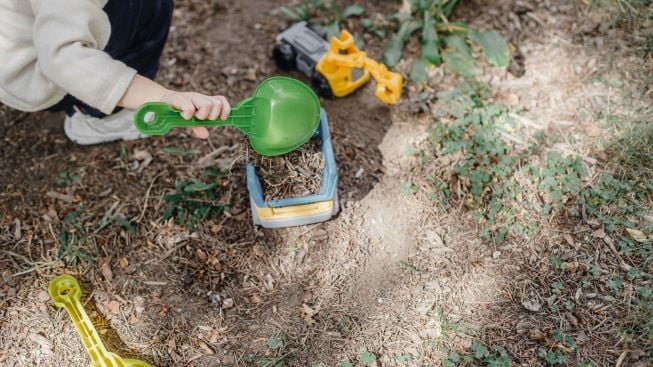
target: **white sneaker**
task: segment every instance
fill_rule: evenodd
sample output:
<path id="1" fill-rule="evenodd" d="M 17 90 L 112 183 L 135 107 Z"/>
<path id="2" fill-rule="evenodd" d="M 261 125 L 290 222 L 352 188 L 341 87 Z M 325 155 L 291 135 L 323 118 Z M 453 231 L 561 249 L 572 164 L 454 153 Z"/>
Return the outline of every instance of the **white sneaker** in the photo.
<path id="1" fill-rule="evenodd" d="M 75 113 L 71 116 L 67 116 L 64 123 L 64 129 L 68 138 L 74 142 L 81 145 L 89 145 L 110 142 L 120 140 L 133 140 L 146 137 L 138 131 L 133 122 L 134 111 L 124 109 L 114 114 L 101 118 L 97 118 L 86 115 L 76 109 Z"/>

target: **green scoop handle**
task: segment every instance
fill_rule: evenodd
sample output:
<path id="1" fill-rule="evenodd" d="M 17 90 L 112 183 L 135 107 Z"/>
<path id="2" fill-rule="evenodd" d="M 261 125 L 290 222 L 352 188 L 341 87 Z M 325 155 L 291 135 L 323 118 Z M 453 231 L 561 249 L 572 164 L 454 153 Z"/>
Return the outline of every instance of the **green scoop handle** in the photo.
<path id="1" fill-rule="evenodd" d="M 135 125 L 142 134 L 150 136 L 155 135 L 159 136 L 167 134 L 172 128 L 179 127 L 204 126 L 206 127 L 219 126 L 236 126 L 247 135 L 252 135 L 252 119 L 254 116 L 254 98 L 247 98 L 232 109 L 227 119 L 225 120 L 218 119 L 214 120 L 200 120 L 194 116 L 188 120 L 183 118 L 178 110 L 166 103 L 158 102 L 144 103 L 138 110 L 135 115 L 134 120 Z"/>
<path id="2" fill-rule="evenodd" d="M 188 120 L 182 118 L 179 111 L 164 103 L 147 103 L 140 107 L 134 116 L 134 122 L 139 131 L 146 135 L 165 135 L 172 127 L 207 126 L 221 126 L 232 125 L 237 127 L 249 137 L 250 144 L 257 153 L 267 156 L 276 156 L 286 154 L 300 147 L 312 137 L 319 124 L 321 113 L 320 101 L 312 89 L 298 80 L 286 77 L 276 76 L 264 80 L 256 89 L 252 97 L 243 100 L 234 107 L 226 121 L 218 120 L 200 120 L 194 117 Z"/>

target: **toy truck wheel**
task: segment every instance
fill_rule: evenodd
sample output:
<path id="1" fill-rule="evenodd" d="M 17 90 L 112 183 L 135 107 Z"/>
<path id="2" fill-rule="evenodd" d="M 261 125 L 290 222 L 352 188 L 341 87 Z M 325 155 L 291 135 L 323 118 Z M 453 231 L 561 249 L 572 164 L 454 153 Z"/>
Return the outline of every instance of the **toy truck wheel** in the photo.
<path id="1" fill-rule="evenodd" d="M 290 44 L 284 42 L 276 45 L 273 49 L 273 57 L 278 67 L 283 70 L 288 71 L 296 69 L 296 53 L 294 49 Z"/>
<path id="2" fill-rule="evenodd" d="M 316 93 L 324 98 L 329 99 L 333 99 L 334 97 L 333 92 L 328 82 L 323 75 L 316 71 L 314 71 L 311 78 L 311 82 L 312 86 Z"/>

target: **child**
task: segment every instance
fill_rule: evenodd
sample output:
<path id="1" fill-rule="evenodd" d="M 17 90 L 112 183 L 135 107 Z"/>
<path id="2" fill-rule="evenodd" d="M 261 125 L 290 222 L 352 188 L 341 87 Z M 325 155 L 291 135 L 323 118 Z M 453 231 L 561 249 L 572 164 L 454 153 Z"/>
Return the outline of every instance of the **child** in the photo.
<path id="1" fill-rule="evenodd" d="M 174 6 L 174 0 L 0 0 L 0 54 L 2 58 L 0 69 L 0 102 L 22 111 L 66 111 L 65 134 L 77 144 L 94 144 L 117 140 L 130 140 L 142 137 L 132 123 L 133 111 L 145 102 L 163 101 L 182 111 L 185 120 L 195 116 L 200 119 L 226 119 L 231 107 L 224 96 L 209 96 L 196 93 L 167 90 L 152 80 L 159 69 L 159 61 L 168 33 Z M 208 130 L 196 126 L 193 131 L 199 138 L 208 138 Z"/>

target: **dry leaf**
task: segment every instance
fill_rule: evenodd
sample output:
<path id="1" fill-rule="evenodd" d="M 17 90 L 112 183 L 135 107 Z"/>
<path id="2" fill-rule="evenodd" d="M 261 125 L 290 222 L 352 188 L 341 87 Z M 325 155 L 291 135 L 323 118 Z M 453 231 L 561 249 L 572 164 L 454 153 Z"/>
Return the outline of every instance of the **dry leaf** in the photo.
<path id="1" fill-rule="evenodd" d="M 200 348 L 208 355 L 213 355 L 214 353 L 214 351 L 204 342 L 200 340 L 198 340 L 197 343 Z"/>
<path id="2" fill-rule="evenodd" d="M 206 253 L 202 250 L 201 249 L 197 249 L 196 251 L 196 255 L 198 259 L 202 262 L 205 262 L 207 258 L 207 257 Z"/>
<path id="3" fill-rule="evenodd" d="M 220 261 L 217 258 L 213 257 L 210 257 L 207 262 L 208 266 L 213 270 L 217 272 L 219 272 L 223 269 L 222 268 Z"/>
<path id="4" fill-rule="evenodd" d="M 545 335 L 541 330 L 537 329 L 534 329 L 529 332 L 529 337 L 530 339 L 538 341 L 543 340 L 545 339 Z"/>
<path id="5" fill-rule="evenodd" d="M 104 308 L 113 314 L 119 314 L 120 312 L 120 304 L 116 301 L 109 301 L 104 304 Z"/>
<path id="6" fill-rule="evenodd" d="M 636 229 L 626 228 L 626 230 L 632 238 L 638 242 L 643 243 L 647 241 L 648 239 L 646 235 L 641 231 Z"/>
<path id="7" fill-rule="evenodd" d="M 537 312 L 540 311 L 541 307 L 540 303 L 538 301 L 534 300 L 524 300 L 526 301 L 522 301 L 522 305 L 528 310 L 533 312 Z"/>
<path id="8" fill-rule="evenodd" d="M 574 241 L 571 235 L 566 233 L 563 236 L 563 237 L 567 243 L 571 246 L 574 246 Z"/>
<path id="9" fill-rule="evenodd" d="M 319 305 L 314 308 L 312 308 L 306 304 L 304 303 L 302 306 L 302 317 L 308 326 L 313 325 L 316 321 L 312 318 L 320 312 L 320 307 Z"/>
<path id="10" fill-rule="evenodd" d="M 121 257 L 119 260 L 119 261 L 118 265 L 121 270 L 124 270 L 129 264 L 128 260 L 124 257 Z"/>
<path id="11" fill-rule="evenodd" d="M 265 251 L 264 247 L 258 244 L 253 246 L 253 252 L 254 252 L 256 256 L 262 257 L 265 255 Z"/>
<path id="12" fill-rule="evenodd" d="M 110 280 L 113 278 L 113 274 L 111 268 L 111 258 L 103 258 L 99 260 L 99 266 L 102 274 L 105 279 L 106 280 Z"/>
<path id="13" fill-rule="evenodd" d="M 166 316 L 168 314 L 169 310 L 169 306 L 167 305 L 162 305 L 160 312 L 159 311 L 159 316 L 162 317 Z"/>
<path id="14" fill-rule="evenodd" d="M 600 238 L 600 239 L 604 238 L 606 234 L 605 233 L 603 228 L 600 228 L 592 232 L 592 236 L 596 238 Z"/>
<path id="15" fill-rule="evenodd" d="M 70 204 L 74 202 L 76 200 L 72 196 L 63 194 L 55 191 L 48 191 L 45 195 L 51 198 L 65 202 Z"/>

